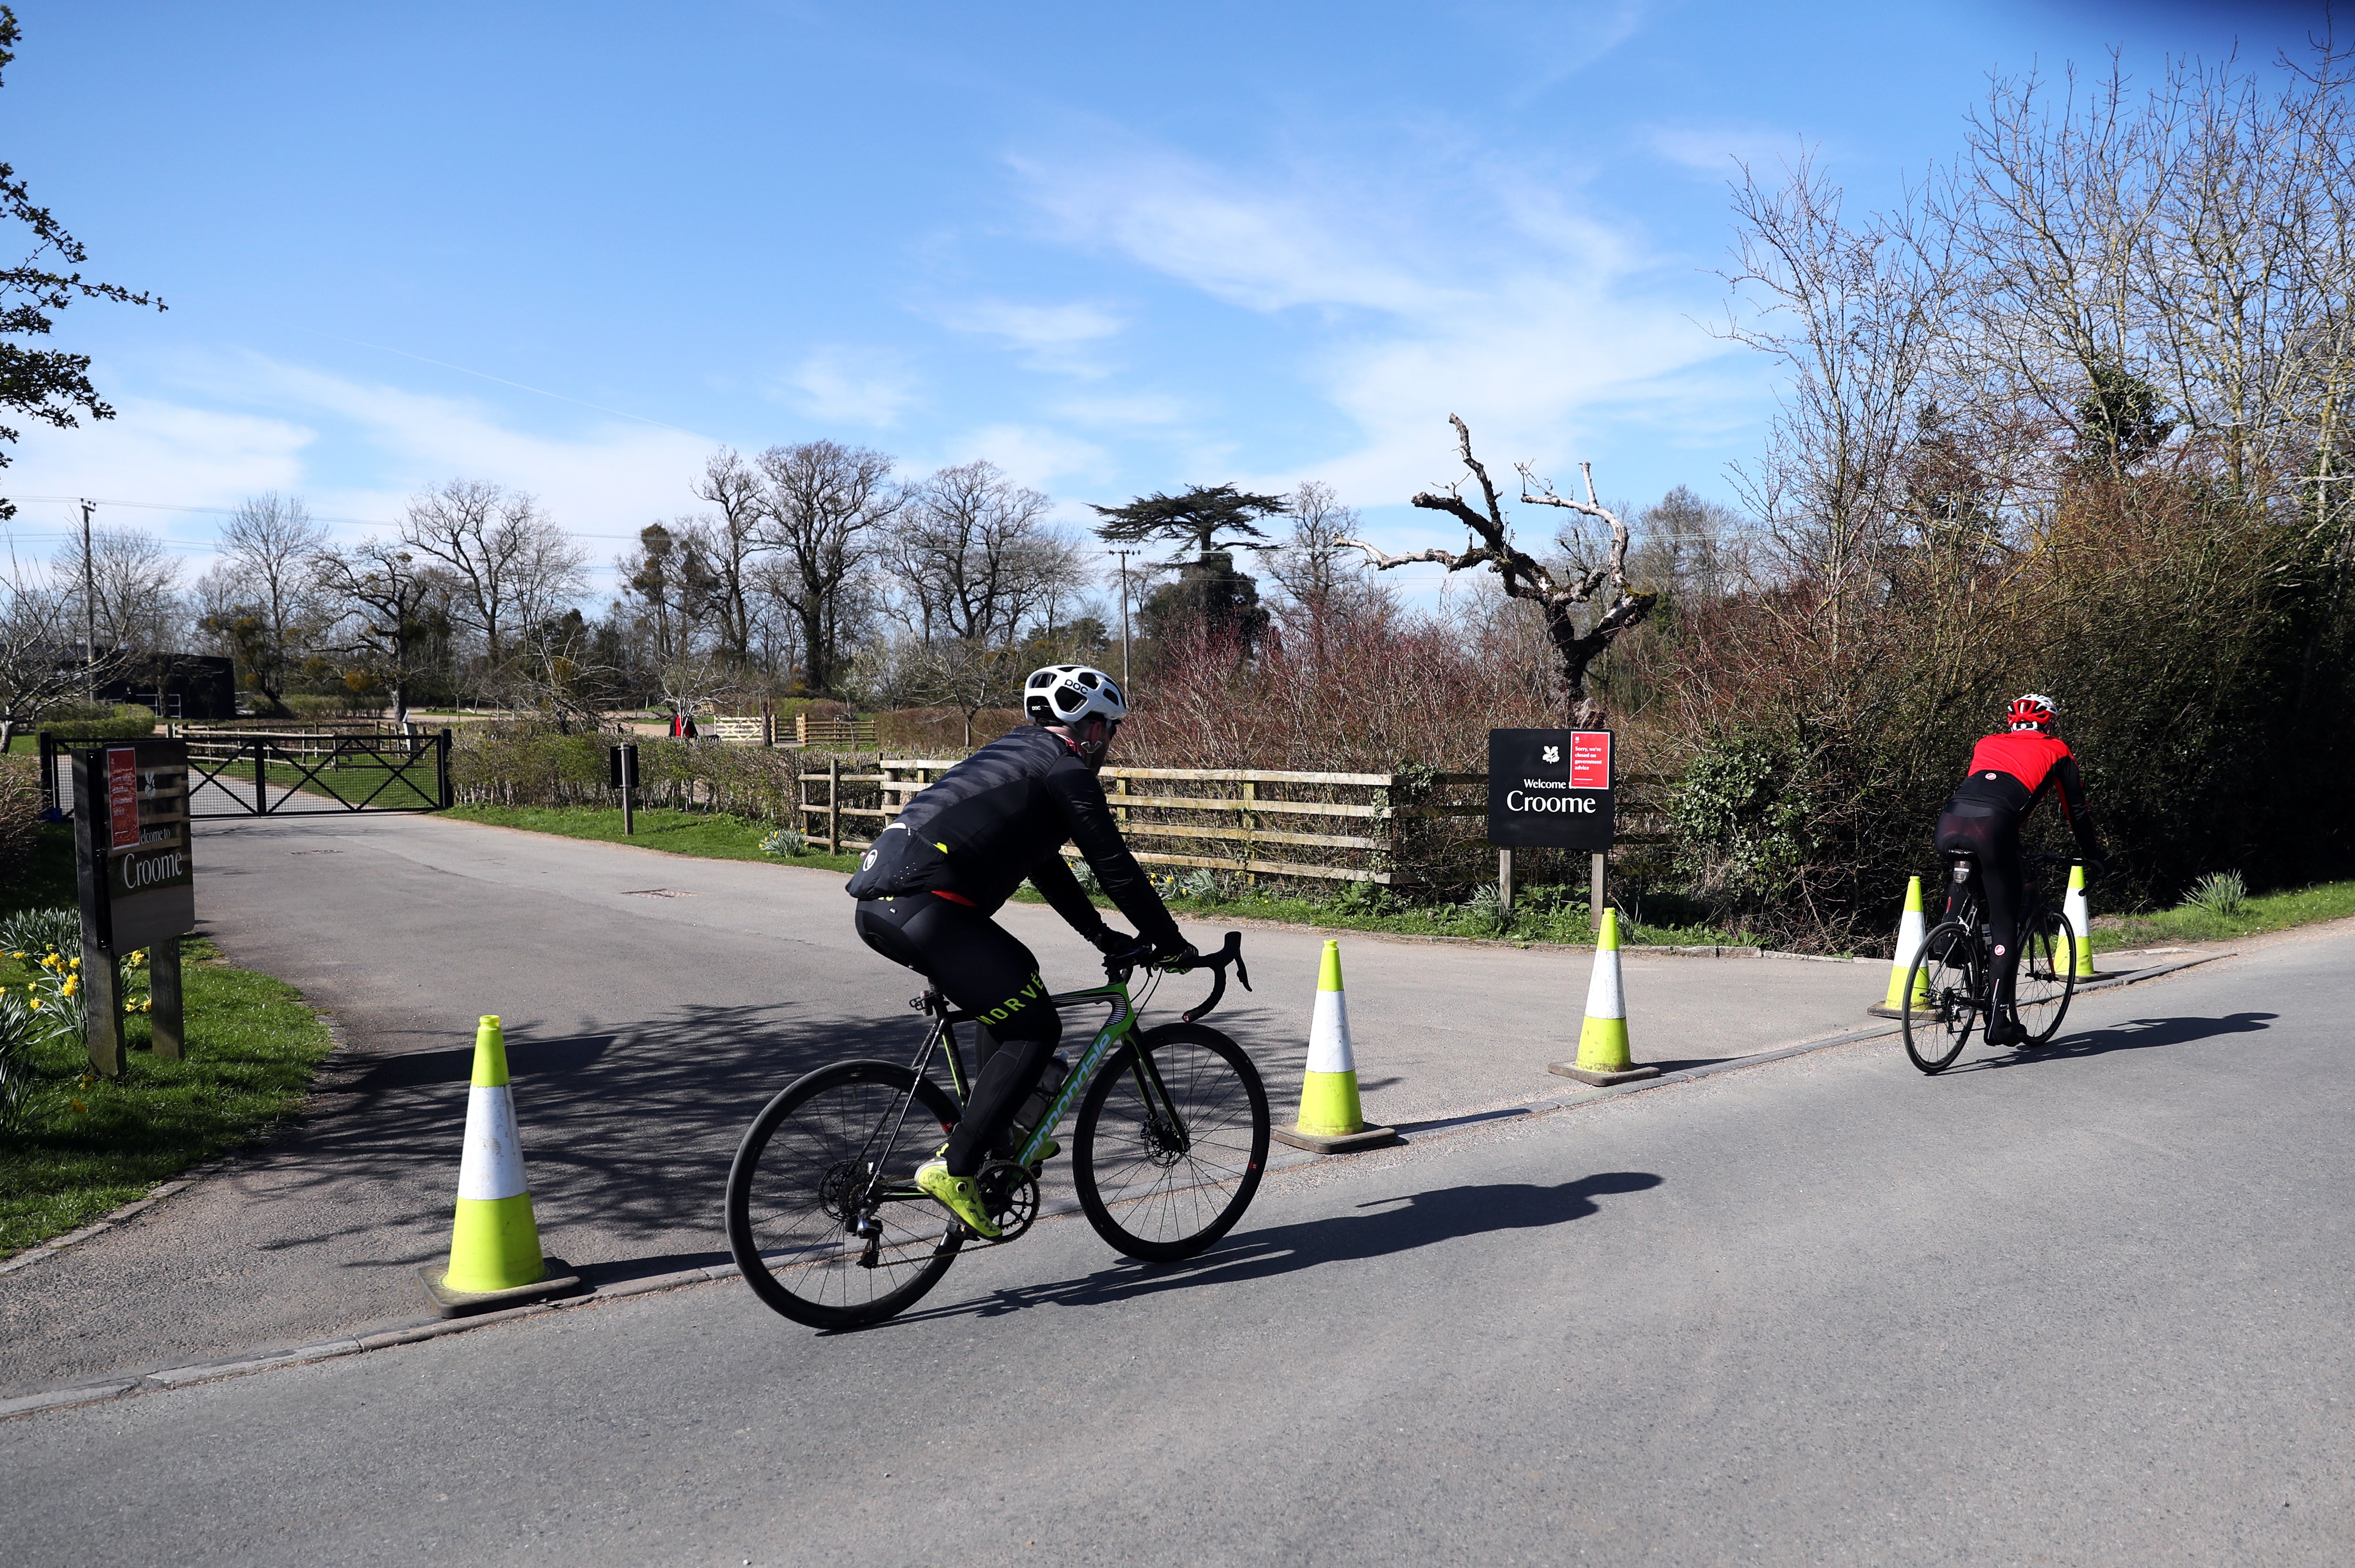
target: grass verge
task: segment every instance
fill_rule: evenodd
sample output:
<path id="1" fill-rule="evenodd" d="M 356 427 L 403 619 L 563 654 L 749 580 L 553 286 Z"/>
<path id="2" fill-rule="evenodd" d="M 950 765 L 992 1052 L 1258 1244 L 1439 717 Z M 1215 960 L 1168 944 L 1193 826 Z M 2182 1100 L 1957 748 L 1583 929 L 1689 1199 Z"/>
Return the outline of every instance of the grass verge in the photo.
<path id="1" fill-rule="evenodd" d="M 2097 917 L 2092 941 L 2095 953 L 2171 943 L 2224 941 L 2355 915 L 2355 881 L 2339 881 L 2247 897 L 2229 912 L 2187 902 L 2170 910 L 2110 920 Z"/>
<path id="2" fill-rule="evenodd" d="M 78 1228 L 186 1168 L 263 1136 L 297 1108 L 331 1042 L 325 1023 L 289 985 L 227 964 L 211 943 L 193 937 L 183 944 L 186 1060 L 159 1062 L 148 1051 L 148 1019 L 127 1020 L 132 1050 L 123 1075 L 109 1081 L 91 1076 L 80 1039 L 37 1040 L 29 1051 L 37 1083 L 22 1128 L 0 1136 L 0 1256 Z M 70 828 L 46 828 L 40 853 L 28 875 L 0 895 L 0 912 L 74 903 Z M 0 984 L 18 992 L 33 976 L 32 964 L 0 954 Z"/>

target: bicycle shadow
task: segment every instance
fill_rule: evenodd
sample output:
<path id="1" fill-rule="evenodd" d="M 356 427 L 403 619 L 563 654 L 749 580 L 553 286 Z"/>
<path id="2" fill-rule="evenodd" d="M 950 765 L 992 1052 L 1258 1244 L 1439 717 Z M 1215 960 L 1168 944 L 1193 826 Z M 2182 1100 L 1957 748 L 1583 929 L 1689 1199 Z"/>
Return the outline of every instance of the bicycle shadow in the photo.
<path id="1" fill-rule="evenodd" d="M 2279 1014 L 2267 1012 L 2243 1011 L 2217 1018 L 2188 1017 L 2136 1019 L 2076 1035 L 2067 1035 L 2042 1048 L 2008 1048 L 2002 1054 L 1982 1057 L 1956 1064 L 1948 1074 L 2089 1058 L 2117 1052 L 2186 1044 L 2228 1035 L 2265 1031 Z"/>
<path id="2" fill-rule="evenodd" d="M 1548 1188 L 1518 1182 L 1456 1187 L 1362 1204 L 1359 1214 L 1301 1221 L 1231 1235 L 1200 1257 L 1168 1265 L 1124 1260 L 1073 1280 L 1001 1288 L 980 1299 L 903 1314 L 894 1324 L 970 1317 L 987 1318 L 1043 1306 L 1090 1307 L 1123 1304 L 1172 1290 L 1252 1282 L 1329 1264 L 1372 1261 L 1434 1243 L 1505 1231 L 1544 1228 L 1600 1213 L 1599 1197 L 1650 1190 L 1666 1179 L 1654 1172 L 1603 1172 Z"/>

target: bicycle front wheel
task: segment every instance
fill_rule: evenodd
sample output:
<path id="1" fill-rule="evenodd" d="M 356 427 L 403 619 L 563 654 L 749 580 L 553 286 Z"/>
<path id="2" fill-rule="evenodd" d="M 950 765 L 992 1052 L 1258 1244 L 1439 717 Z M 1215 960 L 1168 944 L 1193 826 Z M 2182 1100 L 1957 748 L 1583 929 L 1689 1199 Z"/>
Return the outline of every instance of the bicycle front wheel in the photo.
<path id="1" fill-rule="evenodd" d="M 1154 1262 L 1177 1261 L 1202 1252 L 1228 1232 L 1248 1206 L 1263 1174 L 1272 1123 L 1260 1074 L 1240 1046 L 1213 1029 L 1173 1022 L 1133 1037 L 1102 1068 L 1082 1103 L 1073 1136 L 1073 1175 L 1078 1196 L 1092 1225 L 1108 1243 L 1127 1255 Z"/>
<path id="2" fill-rule="evenodd" d="M 2015 987 L 2015 1008 L 2030 1046 L 2044 1046 L 2058 1033 L 2073 997 L 2077 965 L 2077 944 L 2074 932 L 2061 911 L 2046 908 L 2041 911 L 2023 935 Z"/>
<path id="3" fill-rule="evenodd" d="M 1934 1074 L 1951 1064 L 1964 1048 L 1979 1016 L 1980 977 L 1975 933 L 1959 921 L 1946 921 L 1933 928 L 1926 935 L 1907 976 L 1902 1029 L 1905 1050 L 1913 1065 L 1925 1074 Z"/>
<path id="4" fill-rule="evenodd" d="M 936 1284 L 953 1261 L 964 1232 L 912 1185 L 915 1171 L 959 1116 L 954 1101 L 932 1081 L 900 1064 L 848 1061 L 812 1072 L 783 1090 L 758 1115 L 743 1138 L 730 1174 L 725 1200 L 726 1230 L 731 1253 L 748 1285 L 767 1306 L 794 1321 L 826 1330 L 854 1328 L 884 1320 L 912 1305 Z"/>

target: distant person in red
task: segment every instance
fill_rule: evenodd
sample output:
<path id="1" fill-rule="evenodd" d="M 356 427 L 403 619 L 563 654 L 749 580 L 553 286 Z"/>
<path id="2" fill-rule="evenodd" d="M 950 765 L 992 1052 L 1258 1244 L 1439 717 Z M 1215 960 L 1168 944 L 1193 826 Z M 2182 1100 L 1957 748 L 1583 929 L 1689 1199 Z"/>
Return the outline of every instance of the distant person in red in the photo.
<path id="1" fill-rule="evenodd" d="M 692 715 L 683 710 L 675 710 L 669 734 L 674 738 L 693 739 L 698 736 Z"/>
<path id="2" fill-rule="evenodd" d="M 2027 1036 L 2013 1012 L 2019 955 L 2017 930 L 2026 876 L 2020 844 L 2020 828 L 2048 790 L 2055 792 L 2090 870 L 2107 867 L 2087 805 L 2081 773 L 2068 745 L 2052 733 L 2058 706 L 2051 698 L 2032 692 L 2014 699 L 2008 710 L 2009 730 L 1982 738 L 1974 748 L 1968 773 L 1941 813 L 1935 844 L 1940 852 L 1971 851 L 1977 859 L 1997 970 L 1995 989 L 1996 1017 L 1989 1020 L 1985 1036 L 1991 1046 L 2016 1044 Z M 1949 880 L 1945 917 L 1955 917 L 1962 889 Z"/>

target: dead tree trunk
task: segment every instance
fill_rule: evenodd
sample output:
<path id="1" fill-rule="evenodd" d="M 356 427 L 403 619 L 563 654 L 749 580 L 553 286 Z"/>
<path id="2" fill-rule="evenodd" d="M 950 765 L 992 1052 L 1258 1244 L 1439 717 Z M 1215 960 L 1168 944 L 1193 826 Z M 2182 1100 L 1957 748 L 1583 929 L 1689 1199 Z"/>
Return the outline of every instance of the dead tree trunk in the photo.
<path id="1" fill-rule="evenodd" d="M 1465 421 L 1451 413 L 1464 464 L 1478 485 L 1481 504 L 1477 508 L 1462 497 L 1460 484 L 1444 494 L 1424 491 L 1411 497 L 1415 507 L 1448 513 L 1465 524 L 1477 542 L 1461 553 L 1434 549 L 1395 557 L 1356 539 L 1337 541 L 1363 550 L 1380 571 L 1414 563 L 1441 564 L 1452 572 L 1484 565 L 1499 575 L 1508 594 L 1537 605 L 1563 677 L 1566 720 L 1572 728 L 1595 728 L 1604 720 L 1604 705 L 1587 690 L 1588 671 L 1619 635 L 1646 619 L 1658 595 L 1634 591 L 1624 571 L 1631 538 L 1625 522 L 1596 500 L 1589 464 L 1582 464 L 1587 500 L 1562 497 L 1522 465 L 1522 503 L 1574 510 L 1604 522 L 1613 539 L 1603 567 L 1563 578 L 1512 544 L 1497 494 L 1484 465 L 1475 456 Z M 1610 592 L 1590 626 L 1580 628 L 1577 607 L 1594 603 L 1606 588 Z"/>

